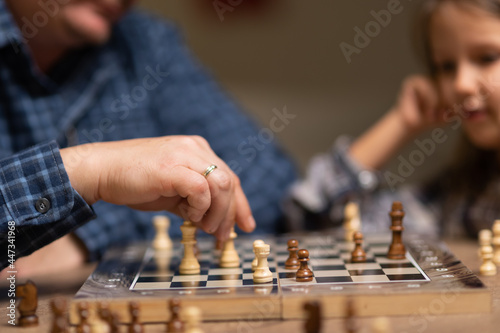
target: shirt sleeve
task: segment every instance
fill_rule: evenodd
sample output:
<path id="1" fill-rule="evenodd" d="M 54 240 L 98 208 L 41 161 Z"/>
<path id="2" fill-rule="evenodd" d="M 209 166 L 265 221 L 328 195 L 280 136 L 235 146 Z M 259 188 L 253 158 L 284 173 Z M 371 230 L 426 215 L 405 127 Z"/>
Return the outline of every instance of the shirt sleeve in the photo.
<path id="1" fill-rule="evenodd" d="M 349 157 L 348 150 L 351 143 L 350 137 L 342 136 L 337 139 L 330 151 L 316 156 L 312 159 L 307 168 L 305 177 L 292 186 L 285 204 L 289 230 L 300 230 L 331 225 L 334 215 L 342 215 L 331 210 L 335 207 L 342 207 L 347 200 L 355 201 L 359 197 L 375 191 L 380 187 L 382 177 L 380 172 L 363 168 Z"/>
<path id="2" fill-rule="evenodd" d="M 95 217 L 93 210 L 71 186 L 69 179 L 64 167 L 57 144 L 53 141 L 27 149 L 0 161 L 0 245 L 2 249 L 0 256 L 0 264 L 2 269 L 15 259 L 27 255 L 70 232 L 79 226 Z"/>
<path id="3" fill-rule="evenodd" d="M 348 151 L 352 141 L 347 137 L 339 137 L 329 152 L 314 157 L 309 165 L 304 179 L 295 183 L 291 188 L 285 204 L 290 230 L 315 229 L 325 227 L 340 226 L 343 221 L 345 203 L 352 201 L 359 204 L 362 224 L 362 231 L 368 233 L 386 233 L 390 224 L 390 220 L 388 216 L 393 201 L 400 201 L 404 204 L 405 216 L 405 230 L 430 235 L 437 235 L 439 231 L 435 209 L 429 204 L 420 188 L 415 186 L 406 186 L 396 189 L 388 187 L 381 171 L 363 168 L 350 157 Z"/>

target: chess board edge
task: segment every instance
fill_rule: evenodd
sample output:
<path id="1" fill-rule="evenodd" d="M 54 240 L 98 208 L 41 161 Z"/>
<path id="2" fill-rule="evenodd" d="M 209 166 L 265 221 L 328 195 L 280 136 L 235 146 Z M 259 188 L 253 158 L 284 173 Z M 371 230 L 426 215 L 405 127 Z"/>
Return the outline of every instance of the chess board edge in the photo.
<path id="1" fill-rule="evenodd" d="M 473 272 L 455 257 L 442 242 L 421 238 L 415 235 L 404 239 L 408 251 L 431 281 L 416 282 L 343 284 L 331 284 L 317 285 L 306 283 L 291 286 L 283 285 L 278 278 L 278 286 L 266 285 L 260 287 L 264 292 L 256 293 L 253 289 L 237 287 L 233 288 L 181 289 L 174 294 L 157 290 L 129 290 L 142 262 L 149 244 L 136 244 L 123 248 L 110 250 L 91 276 L 87 280 L 72 301 L 70 316 L 71 323 L 75 325 L 78 321 L 76 306 L 79 301 L 89 301 L 92 310 L 99 301 L 107 301 L 112 309 L 119 312 L 122 322 L 126 323 L 130 321 L 126 304 L 131 300 L 138 301 L 141 306 L 141 322 L 163 322 L 169 317 L 167 302 L 173 297 L 181 297 L 184 305 L 196 305 L 202 310 L 204 320 L 255 320 L 304 318 L 303 303 L 308 300 L 320 300 L 323 306 L 324 318 L 342 317 L 345 313 L 345 303 L 348 298 L 353 299 L 359 316 L 412 315 L 423 309 L 436 314 L 491 312 L 491 293 Z M 250 242 L 254 239 L 241 237 L 239 242 Z M 286 237 L 275 243 L 286 244 Z"/>

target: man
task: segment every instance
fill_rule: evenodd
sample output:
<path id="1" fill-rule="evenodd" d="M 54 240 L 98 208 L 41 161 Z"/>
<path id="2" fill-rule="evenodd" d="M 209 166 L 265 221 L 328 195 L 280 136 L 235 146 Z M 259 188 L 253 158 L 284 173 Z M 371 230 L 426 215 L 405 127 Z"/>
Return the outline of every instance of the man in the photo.
<path id="1" fill-rule="evenodd" d="M 28 257 L 15 262 L 18 271 L 24 275 L 74 267 L 87 260 L 95 260 L 111 245 L 153 236 L 149 225 L 152 213 L 140 212 L 166 210 L 197 223 L 201 229 L 223 240 L 234 222 L 244 231 L 253 231 L 257 219 L 261 231 L 274 232 L 281 215 L 279 201 L 294 178 L 293 166 L 274 144 L 251 146 L 249 138 L 257 137 L 257 129 L 218 88 L 186 51 L 173 27 L 133 10 L 126 14 L 135 1 L 103 0 L 0 0 L 0 196 L 1 263 L 3 267 L 61 237 L 67 235 Z M 16 253 L 9 257 L 8 246 Z M 179 232 L 174 225 L 174 234 Z"/>

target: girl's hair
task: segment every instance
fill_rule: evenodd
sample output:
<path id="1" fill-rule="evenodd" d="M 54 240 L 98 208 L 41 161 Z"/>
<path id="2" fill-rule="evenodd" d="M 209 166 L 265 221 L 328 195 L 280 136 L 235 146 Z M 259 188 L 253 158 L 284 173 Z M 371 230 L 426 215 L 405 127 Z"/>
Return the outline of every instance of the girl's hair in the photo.
<path id="1" fill-rule="evenodd" d="M 441 5 L 448 3 L 452 3 L 458 6 L 460 6 L 466 9 L 481 9 L 492 14 L 497 15 L 500 19 L 500 0 L 424 0 L 421 5 L 416 28 L 415 35 L 417 43 L 417 51 L 422 59 L 430 75 L 434 76 L 435 72 L 433 64 L 431 52 L 432 52 L 430 42 L 430 22 L 433 15 Z"/>

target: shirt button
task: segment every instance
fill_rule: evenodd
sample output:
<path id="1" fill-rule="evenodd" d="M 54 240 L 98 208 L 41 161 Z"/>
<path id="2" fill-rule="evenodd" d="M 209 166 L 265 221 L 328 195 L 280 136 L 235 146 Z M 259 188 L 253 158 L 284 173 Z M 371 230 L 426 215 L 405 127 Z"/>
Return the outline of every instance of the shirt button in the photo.
<path id="1" fill-rule="evenodd" d="M 37 200 L 35 204 L 35 207 L 37 211 L 43 214 L 47 212 L 50 209 L 51 205 L 49 200 L 45 198 L 41 198 Z"/>
<path id="2" fill-rule="evenodd" d="M 375 175 L 371 172 L 366 170 L 364 170 L 360 172 L 358 176 L 358 180 L 363 188 L 367 190 L 371 190 L 375 188 L 377 184 L 377 179 Z"/>

